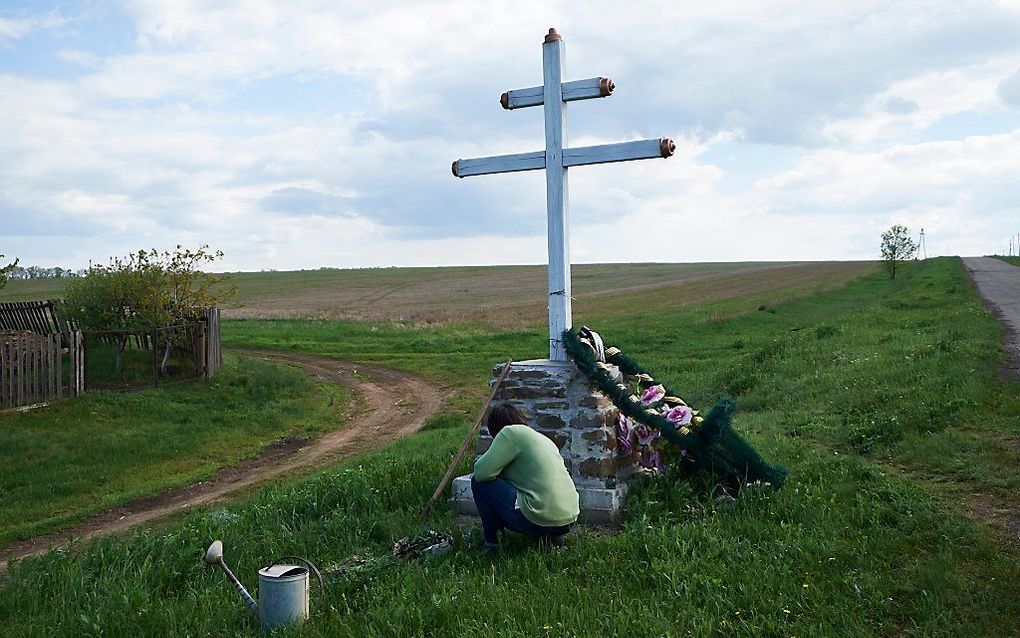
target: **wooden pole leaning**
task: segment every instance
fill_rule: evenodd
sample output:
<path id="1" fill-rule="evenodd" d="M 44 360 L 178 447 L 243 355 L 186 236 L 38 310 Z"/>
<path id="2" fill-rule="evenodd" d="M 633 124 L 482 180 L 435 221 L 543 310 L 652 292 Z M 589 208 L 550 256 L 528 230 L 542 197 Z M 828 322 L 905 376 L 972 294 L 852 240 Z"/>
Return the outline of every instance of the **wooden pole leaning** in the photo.
<path id="1" fill-rule="evenodd" d="M 479 432 L 491 405 L 510 369 L 512 364 L 512 360 L 508 360 L 497 377 L 488 398 L 454 457 L 440 483 L 421 512 L 421 519 L 425 519 L 430 512 L 432 507 L 451 481 L 461 460 L 474 439 L 475 435 Z"/>

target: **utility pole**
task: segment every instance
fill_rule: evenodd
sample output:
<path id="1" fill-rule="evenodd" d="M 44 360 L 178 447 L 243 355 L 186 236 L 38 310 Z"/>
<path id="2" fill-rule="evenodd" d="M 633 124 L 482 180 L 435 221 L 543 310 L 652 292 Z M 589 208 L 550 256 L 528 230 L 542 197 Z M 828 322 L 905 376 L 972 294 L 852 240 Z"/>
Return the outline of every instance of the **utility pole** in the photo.
<path id="1" fill-rule="evenodd" d="M 922 252 L 923 256 L 923 259 L 927 259 L 926 247 L 925 240 L 925 232 L 922 227 L 920 231 L 919 246 L 919 252 Z"/>

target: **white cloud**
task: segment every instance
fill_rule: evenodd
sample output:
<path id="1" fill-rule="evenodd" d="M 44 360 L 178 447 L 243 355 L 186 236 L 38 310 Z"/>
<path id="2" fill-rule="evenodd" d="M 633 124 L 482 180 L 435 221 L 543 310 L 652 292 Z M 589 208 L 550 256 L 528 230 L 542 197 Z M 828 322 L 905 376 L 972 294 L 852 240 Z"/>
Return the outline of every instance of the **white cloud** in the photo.
<path id="1" fill-rule="evenodd" d="M 947 116 L 960 113 L 993 113 L 1003 110 L 997 93 L 1008 75 L 1020 62 L 1020 57 L 1004 57 L 967 66 L 927 73 L 891 84 L 888 89 L 875 95 L 865 107 L 861 116 L 834 120 L 824 127 L 825 134 L 835 142 L 858 145 L 879 142 L 894 142 L 909 134 L 923 130 Z"/>
<path id="2" fill-rule="evenodd" d="M 766 211 L 809 223 L 807 218 L 829 216 L 839 219 L 843 215 L 854 222 L 846 227 L 865 225 L 871 234 L 892 223 L 904 223 L 914 229 L 924 227 L 929 233 L 952 241 L 953 250 L 981 254 L 996 249 L 999 234 L 1006 234 L 1020 216 L 1020 206 L 1015 199 L 1016 167 L 1020 165 L 1020 133 L 1020 129 L 1007 134 L 969 137 L 959 141 L 944 141 L 892 146 L 876 152 L 825 151 L 808 156 L 795 167 L 758 182 L 751 195 L 752 201 L 761 202 Z"/>
<path id="3" fill-rule="evenodd" d="M 1005 104 L 1016 109 L 1020 109 L 1020 67 L 1013 74 L 1006 78 L 999 84 L 998 91 L 998 95 Z"/>
<path id="4" fill-rule="evenodd" d="M 1020 20 L 1016 4 L 977 2 L 640 2 L 636 3 L 452 2 L 304 3 L 299 7 L 262 0 L 217 3 L 152 1 L 124 5 L 134 31 L 103 39 L 132 42 L 120 51 L 83 40 L 54 38 L 55 61 L 70 64 L 71 74 L 7 71 L 0 83 L 0 243 L 17 242 L 28 262 L 76 265 L 143 246 L 209 241 L 227 251 L 230 268 L 544 261 L 544 183 L 539 173 L 455 180 L 448 171 L 453 158 L 540 149 L 543 121 L 537 108 L 505 113 L 495 101 L 501 91 L 540 82 L 541 35 L 555 24 L 567 37 L 570 78 L 611 74 L 619 86 L 613 98 L 570 106 L 571 143 L 578 145 L 671 134 L 681 143 L 676 158 L 573 170 L 570 180 L 577 260 L 616 260 L 871 257 L 876 233 L 892 220 L 924 225 L 931 232 L 955 232 L 960 245 L 985 253 L 1000 221 L 1018 217 L 1009 169 L 1018 165 L 1016 131 L 966 133 L 941 141 L 916 141 L 952 117 L 1005 118 L 1020 101 L 1020 44 L 1014 36 Z M 13 46 L 30 31 L 60 26 L 53 14 L 0 19 L 0 42 Z M 792 161 L 757 162 L 768 143 L 795 150 Z M 305 86 L 325 97 L 314 110 L 303 103 Z M 713 163 L 711 149 L 732 148 L 733 161 Z M 674 232 L 694 239 L 677 252 Z"/>
<path id="5" fill-rule="evenodd" d="M 27 18 L 6 18 L 0 15 L 0 44 L 9 41 L 17 40 L 24 37 L 33 31 L 59 28 L 65 24 L 66 20 L 59 12 L 55 10 L 43 15 Z"/>

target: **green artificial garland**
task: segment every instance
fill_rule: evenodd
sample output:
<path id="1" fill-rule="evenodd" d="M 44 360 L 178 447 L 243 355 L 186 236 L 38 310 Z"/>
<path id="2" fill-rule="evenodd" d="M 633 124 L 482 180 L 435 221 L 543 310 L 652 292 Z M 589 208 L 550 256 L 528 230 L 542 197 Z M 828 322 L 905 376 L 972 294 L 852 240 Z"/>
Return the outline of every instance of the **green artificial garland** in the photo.
<path id="1" fill-rule="evenodd" d="M 563 333 L 564 348 L 578 367 L 600 392 L 607 396 L 624 415 L 637 422 L 658 430 L 666 440 L 685 452 L 683 456 L 685 469 L 712 471 L 742 483 L 759 481 L 768 483 L 777 491 L 785 481 L 788 471 L 783 467 L 769 464 L 732 428 L 731 421 L 736 407 L 732 398 L 724 397 L 715 404 L 697 427 L 684 427 L 679 429 L 657 411 L 648 409 L 626 385 L 618 384 L 598 362 L 592 349 L 578 338 L 576 331 L 568 330 Z M 607 363 L 616 365 L 625 376 L 644 375 L 648 386 L 658 383 L 634 361 L 618 350 L 606 356 Z M 667 396 L 678 396 L 662 383 Z"/>

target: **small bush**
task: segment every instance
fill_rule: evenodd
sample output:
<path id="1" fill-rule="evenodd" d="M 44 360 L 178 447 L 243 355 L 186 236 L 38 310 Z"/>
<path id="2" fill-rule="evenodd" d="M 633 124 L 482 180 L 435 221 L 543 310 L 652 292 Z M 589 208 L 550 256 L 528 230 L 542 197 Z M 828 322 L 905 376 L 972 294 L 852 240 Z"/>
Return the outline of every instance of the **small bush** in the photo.
<path id="1" fill-rule="evenodd" d="M 842 331 L 836 326 L 823 323 L 815 328 L 815 335 L 817 339 L 823 339 L 834 336 L 840 333 Z"/>

